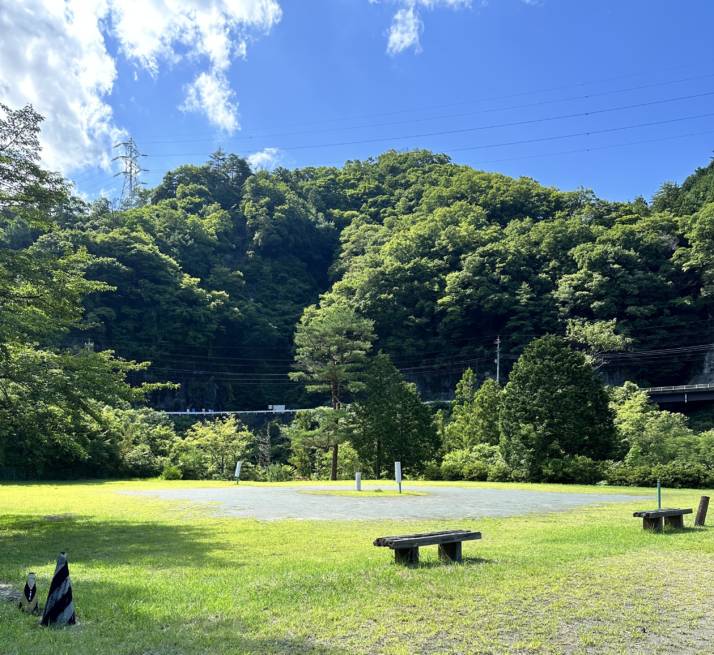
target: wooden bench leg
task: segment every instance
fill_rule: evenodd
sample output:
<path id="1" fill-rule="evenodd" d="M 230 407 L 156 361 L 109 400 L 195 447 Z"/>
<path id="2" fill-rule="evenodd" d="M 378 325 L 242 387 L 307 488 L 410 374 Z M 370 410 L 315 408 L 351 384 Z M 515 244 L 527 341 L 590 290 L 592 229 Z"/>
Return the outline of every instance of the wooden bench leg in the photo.
<path id="1" fill-rule="evenodd" d="M 665 525 L 670 527 L 674 529 L 684 529 L 684 519 L 682 514 L 678 516 L 669 516 L 664 518 Z"/>
<path id="2" fill-rule="evenodd" d="M 661 532 L 663 529 L 663 518 L 649 518 L 645 517 L 643 520 L 643 529 L 657 532 Z"/>
<path id="3" fill-rule="evenodd" d="M 418 547 L 409 548 L 394 549 L 395 557 L 395 562 L 398 564 L 413 566 L 418 564 L 419 560 L 419 551 Z"/>
<path id="4" fill-rule="evenodd" d="M 438 548 L 439 550 L 439 556 L 442 561 L 447 562 L 462 562 L 462 542 L 453 542 L 455 543 L 440 544 Z"/>

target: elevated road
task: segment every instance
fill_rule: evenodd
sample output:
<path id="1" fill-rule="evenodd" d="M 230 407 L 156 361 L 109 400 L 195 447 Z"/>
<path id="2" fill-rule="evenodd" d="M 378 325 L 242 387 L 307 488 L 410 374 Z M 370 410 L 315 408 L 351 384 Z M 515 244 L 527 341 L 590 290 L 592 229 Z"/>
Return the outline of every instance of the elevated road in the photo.
<path id="1" fill-rule="evenodd" d="M 683 385 L 653 387 L 644 389 L 648 394 L 652 400 L 658 404 L 686 404 L 694 402 L 699 402 L 714 401 L 714 383 L 707 384 Z"/>

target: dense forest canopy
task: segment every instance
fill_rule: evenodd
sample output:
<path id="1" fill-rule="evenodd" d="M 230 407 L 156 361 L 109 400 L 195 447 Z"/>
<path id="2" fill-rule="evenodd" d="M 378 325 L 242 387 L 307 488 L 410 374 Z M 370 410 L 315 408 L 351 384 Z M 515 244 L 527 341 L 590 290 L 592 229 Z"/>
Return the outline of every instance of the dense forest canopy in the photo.
<path id="1" fill-rule="evenodd" d="M 570 321 L 616 321 L 616 329 L 635 351 L 711 342 L 712 331 L 714 167 L 701 168 L 680 186 L 666 183 L 652 201 L 607 202 L 584 190 L 565 192 L 542 186 L 530 178 L 515 179 L 452 163 L 447 156 L 423 151 L 389 152 L 372 160 L 348 162 L 345 166 L 251 172 L 245 160 L 219 152 L 203 166 L 182 166 L 167 174 L 160 185 L 135 199 L 134 206 L 117 212 L 103 200 L 60 217 L 67 238 L 94 257 L 87 276 L 108 288 L 85 298 L 85 326 L 68 337 L 78 343 L 90 339 L 100 349 L 113 349 L 124 358 L 153 362 L 144 379 L 176 381 L 181 389 L 155 395 L 154 405 L 164 408 L 256 409 L 271 403 L 303 404 L 317 402 L 290 378 L 295 327 L 306 305 L 346 301 L 375 326 L 375 351 L 384 350 L 427 397 L 446 397 L 467 365 L 475 369 L 479 378 L 493 374 L 493 339 L 501 335 L 505 373 L 530 339 L 548 333 L 565 334 Z M 610 380 L 634 379 L 643 384 L 685 383 L 701 365 L 702 353 L 673 357 L 612 356 L 601 370 Z"/>

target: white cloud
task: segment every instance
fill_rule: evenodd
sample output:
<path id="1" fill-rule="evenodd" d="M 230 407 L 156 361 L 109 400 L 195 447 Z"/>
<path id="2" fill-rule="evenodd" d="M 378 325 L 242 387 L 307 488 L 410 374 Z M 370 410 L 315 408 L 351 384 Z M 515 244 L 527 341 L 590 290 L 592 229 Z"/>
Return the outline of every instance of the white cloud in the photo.
<path id="1" fill-rule="evenodd" d="M 111 145 L 123 135 L 114 122 L 111 107 L 103 100 L 112 89 L 116 76 L 115 61 L 108 55 L 98 23 L 107 6 L 101 2 L 93 3 L 78 1 L 65 4 L 32 0 L 24 2 L 10 2 L 0 3 L 0 96 L 4 103 L 16 108 L 30 103 L 46 117 L 42 136 L 44 163 L 52 169 L 66 171 L 90 165 L 109 167 L 111 156 Z"/>
<path id="2" fill-rule="evenodd" d="M 233 133 L 238 129 L 237 104 L 235 100 L 235 94 L 231 89 L 228 81 L 222 73 L 202 72 L 196 78 L 186 89 L 186 98 L 180 109 L 186 111 L 201 111 L 205 113 L 209 121 L 226 132 Z"/>
<path id="3" fill-rule="evenodd" d="M 108 101 L 117 76 L 116 62 L 107 49 L 107 35 L 116 39 L 121 55 L 156 76 L 164 65 L 179 65 L 190 59 L 193 66 L 205 66 L 187 87 L 182 109 L 202 112 L 212 124 L 228 132 L 239 129 L 236 97 L 228 82 L 227 73 L 233 59 L 245 56 L 247 45 L 253 35 L 267 32 L 282 18 L 278 0 L 13 0 L 0 4 L 0 97 L 8 105 L 18 107 L 30 103 L 46 118 L 42 131 L 43 161 L 48 167 L 66 173 L 89 166 L 111 167 L 112 144 L 125 135 L 116 123 Z"/>
<path id="4" fill-rule="evenodd" d="M 246 159 L 253 170 L 263 169 L 267 170 L 271 170 L 279 164 L 282 154 L 278 148 L 272 147 L 268 147 L 260 151 L 248 155 Z"/>
<path id="5" fill-rule="evenodd" d="M 387 50 L 390 54 L 396 54 L 412 47 L 418 52 L 421 50 L 420 41 L 420 33 L 423 28 L 423 24 L 417 13 L 415 6 L 411 5 L 403 8 L 397 11 L 393 18 L 392 24 L 389 31 Z"/>
<path id="6" fill-rule="evenodd" d="M 183 58 L 197 60 L 206 59 L 209 65 L 207 71 L 201 72 L 186 88 L 186 97 L 182 110 L 203 112 L 212 124 L 230 133 L 238 129 L 239 125 L 236 100 L 227 79 L 226 74 L 234 57 L 245 57 L 249 38 L 255 33 L 267 33 L 281 18 L 282 12 L 277 0 L 110 0 L 113 29 L 124 55 L 154 75 L 158 74 L 161 62 L 178 63 Z"/>
<path id="7" fill-rule="evenodd" d="M 390 0 L 401 6 L 394 15 L 388 34 L 387 52 L 393 56 L 411 48 L 417 53 L 421 51 L 420 37 L 424 27 L 420 10 L 442 8 L 457 9 L 468 8 L 472 5 L 472 0 Z M 374 3 L 378 0 L 369 0 Z"/>

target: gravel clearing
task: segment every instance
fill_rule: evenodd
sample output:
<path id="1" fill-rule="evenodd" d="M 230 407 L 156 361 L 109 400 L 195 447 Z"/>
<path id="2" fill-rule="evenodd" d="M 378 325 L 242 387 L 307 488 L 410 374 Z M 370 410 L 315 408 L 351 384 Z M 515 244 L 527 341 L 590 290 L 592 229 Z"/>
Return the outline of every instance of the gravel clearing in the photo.
<path id="1" fill-rule="evenodd" d="M 412 489 L 428 495 L 410 496 L 358 497 L 304 493 L 312 490 L 341 491 L 350 490 L 355 487 L 315 486 L 269 487 L 237 486 L 232 488 L 188 488 L 122 492 L 127 494 L 151 496 L 178 502 L 194 508 L 197 503 L 206 503 L 206 514 L 210 516 L 252 518 L 264 520 L 294 519 L 331 520 L 478 518 L 492 516 L 510 516 L 568 510 L 581 506 L 606 503 L 631 502 L 644 497 L 624 494 L 593 494 L 481 488 L 417 486 Z"/>

